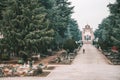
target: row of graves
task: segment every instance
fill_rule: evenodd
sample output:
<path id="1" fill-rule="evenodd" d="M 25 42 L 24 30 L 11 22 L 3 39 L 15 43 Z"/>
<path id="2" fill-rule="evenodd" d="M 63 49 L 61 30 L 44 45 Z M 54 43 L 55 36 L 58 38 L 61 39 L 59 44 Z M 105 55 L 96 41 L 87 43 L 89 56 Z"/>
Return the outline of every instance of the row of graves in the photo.
<path id="1" fill-rule="evenodd" d="M 48 75 L 45 75 L 51 72 L 45 72 L 45 71 L 48 67 L 46 66 L 48 65 L 41 62 L 42 57 L 38 54 L 35 54 L 31 56 L 31 58 L 26 59 L 26 61 L 23 59 L 19 59 L 12 61 L 13 60 L 7 61 L 1 61 L 0 64 L 0 77 L 13 77 L 18 76 L 16 77 L 25 76 L 41 76 L 42 74 L 43 77 Z M 41 55 L 45 57 L 44 58 L 48 57 L 45 55 Z"/>
<path id="2" fill-rule="evenodd" d="M 24 65 L 20 64 L 0 64 L 0 77 L 6 77 L 10 76 L 8 77 L 19 76 L 36 76 L 42 73 L 43 73 L 43 69 L 47 67 L 48 66 L 46 66 L 41 63 L 42 64 L 36 64 L 35 66 L 33 62 L 29 62 L 29 63 L 26 64 L 25 62 Z"/>
<path id="3" fill-rule="evenodd" d="M 53 57 L 52 59 L 50 58 L 49 62 L 47 62 L 49 63 L 47 64 L 42 63 L 36 63 L 34 62 L 36 61 L 32 60 L 37 58 L 38 61 L 40 56 L 39 55 L 35 56 L 32 56 L 32 58 L 34 59 L 30 60 L 29 60 L 23 64 L 17 64 L 19 63 L 15 64 L 6 64 L 8 63 L 4 64 L 0 64 L 0 77 L 12 77 L 19 76 L 17 77 L 24 76 L 37 76 L 43 73 L 45 73 L 43 72 L 47 70 L 45 69 L 52 69 L 52 66 L 51 68 L 47 66 L 49 65 L 48 64 L 64 64 L 71 64 L 77 54 L 77 52 L 80 50 L 76 49 L 73 53 L 70 53 L 66 51 L 64 51 L 60 54 Z M 21 62 L 20 60 L 19 62 Z"/>
<path id="4" fill-rule="evenodd" d="M 24 57 L 22 60 L 22 58 L 14 60 L 9 60 L 11 61 L 6 60 L 8 61 L 4 60 L 6 61 L 1 61 L 0 64 L 0 77 L 6 77 L 10 76 L 8 77 L 19 76 L 35 76 L 41 74 L 43 72 L 43 68 L 45 67 L 42 63 L 38 64 L 35 64 L 35 60 L 39 60 L 40 59 L 40 55 L 34 55 L 36 56 L 31 56 L 31 59 L 27 59 L 27 57 Z M 14 58 L 15 55 L 11 55 L 9 56 Z"/>
<path id="5" fill-rule="evenodd" d="M 60 64 L 67 65 L 71 64 L 75 57 L 76 57 L 77 53 L 79 50 L 80 49 L 76 49 L 72 52 L 68 52 L 66 51 L 56 57 L 49 62 L 49 64 Z"/>
<path id="6" fill-rule="evenodd" d="M 120 65 L 120 53 L 113 52 L 109 51 L 110 52 L 106 51 L 108 52 L 104 51 L 103 54 L 110 60 L 112 64 L 116 65 Z"/>
<path id="7" fill-rule="evenodd" d="M 119 52 L 117 47 L 115 46 L 112 47 L 112 48 L 108 50 L 104 50 L 102 51 L 105 56 L 109 59 L 112 64 L 116 65 L 120 65 L 120 52 Z"/>

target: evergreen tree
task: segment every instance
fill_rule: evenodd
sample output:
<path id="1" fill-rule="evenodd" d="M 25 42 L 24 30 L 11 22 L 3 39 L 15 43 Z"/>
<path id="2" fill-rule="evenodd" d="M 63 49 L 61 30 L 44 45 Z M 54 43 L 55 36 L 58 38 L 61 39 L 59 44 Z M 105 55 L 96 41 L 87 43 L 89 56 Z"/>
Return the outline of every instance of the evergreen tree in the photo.
<path id="1" fill-rule="evenodd" d="M 12 52 L 19 53 L 20 51 L 24 51 L 28 53 L 36 52 L 44 50 L 44 46 L 46 45 L 46 46 L 52 41 L 54 33 L 54 30 L 48 28 L 49 24 L 49 20 L 46 19 L 46 14 L 47 16 L 46 9 L 44 8 L 45 7 L 40 5 L 42 4 L 37 1 L 39 0 L 8 0 L 7 2 L 7 6 L 3 12 L 3 17 L 2 24 L 0 28 L 1 28 L 1 33 L 2 33 L 4 37 L 1 42 L 7 49 L 7 50 Z"/>
<path id="2" fill-rule="evenodd" d="M 120 42 L 120 1 L 119 0 L 115 0 L 117 1 L 113 4 L 109 4 L 108 6 L 110 10 L 110 15 L 106 18 L 104 19 L 100 25 L 98 31 L 97 29 L 95 33 L 96 35 L 99 39 L 99 43 L 103 43 L 101 45 L 101 47 L 105 48 L 106 47 L 107 48 L 114 46 L 117 46 L 120 50 L 120 44 L 119 46 Z M 106 46 L 104 47 L 102 46 Z"/>
<path id="3" fill-rule="evenodd" d="M 78 27 L 77 21 L 76 21 L 73 19 L 72 18 L 69 22 L 69 23 L 66 34 L 67 34 L 67 37 L 72 39 L 76 41 L 82 40 L 81 39 L 81 33 Z"/>
<path id="4" fill-rule="evenodd" d="M 120 49 L 120 44 L 119 46 L 120 42 L 120 1 L 119 0 L 115 0 L 117 1 L 113 4 L 109 4 L 108 6 L 110 9 L 110 13 L 111 13 L 109 17 L 110 17 L 111 23 L 110 22 L 112 30 L 112 34 L 111 38 L 113 42 L 113 45 L 118 46 Z"/>
<path id="5" fill-rule="evenodd" d="M 65 32 L 67 29 L 69 23 L 70 17 L 72 13 L 73 7 L 68 7 L 70 6 L 70 2 L 69 2 L 66 0 L 53 0 L 55 1 L 51 0 L 53 4 L 52 8 L 50 10 L 49 8 L 49 13 L 48 17 L 50 21 L 50 28 L 54 29 L 55 33 L 54 40 L 53 45 L 54 43 L 54 47 L 58 48 L 63 45 L 64 42 L 66 38 L 65 33 Z"/>
<path id="6" fill-rule="evenodd" d="M 36 53 L 43 52 L 41 53 L 46 53 L 47 49 L 52 48 L 52 49 L 62 46 L 66 39 L 66 32 L 69 26 L 70 25 L 71 25 L 71 29 L 72 37 L 74 37 L 75 40 L 78 40 L 78 38 L 77 34 L 79 34 L 79 32 L 77 24 L 72 18 L 71 20 L 71 15 L 73 12 L 73 7 L 70 7 L 70 2 L 67 1 L 69 0 L 2 0 L 4 1 L 0 1 L 0 18 L 1 16 L 0 25 L 0 31 L 4 38 L 0 39 L 0 47 L 3 53 L 4 52 L 6 51 L 11 53 L 12 52 L 19 54 L 20 53 L 26 53 L 30 55 L 35 52 Z M 72 20 L 74 21 L 71 21 Z"/>
<path id="7" fill-rule="evenodd" d="M 4 10 L 7 5 L 6 4 L 7 0 L 0 0 L 0 21 L 3 17 L 2 16 L 2 11 Z"/>

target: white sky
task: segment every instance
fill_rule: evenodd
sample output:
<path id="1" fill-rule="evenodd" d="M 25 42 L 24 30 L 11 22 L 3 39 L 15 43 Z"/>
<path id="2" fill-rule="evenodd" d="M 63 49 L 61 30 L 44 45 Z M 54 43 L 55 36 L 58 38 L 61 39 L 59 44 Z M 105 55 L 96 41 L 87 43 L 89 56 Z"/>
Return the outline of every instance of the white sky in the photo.
<path id="1" fill-rule="evenodd" d="M 76 21 L 77 20 L 80 30 L 82 30 L 83 27 L 87 24 L 89 24 L 93 29 L 94 31 L 98 26 L 98 24 L 100 24 L 102 20 L 108 16 L 109 14 L 109 8 L 108 10 L 107 6 L 109 3 L 113 3 L 116 1 L 114 0 L 67 0 L 72 3 L 72 6 L 75 6 L 74 10 L 74 14 L 72 15 L 73 19 L 74 17 Z"/>

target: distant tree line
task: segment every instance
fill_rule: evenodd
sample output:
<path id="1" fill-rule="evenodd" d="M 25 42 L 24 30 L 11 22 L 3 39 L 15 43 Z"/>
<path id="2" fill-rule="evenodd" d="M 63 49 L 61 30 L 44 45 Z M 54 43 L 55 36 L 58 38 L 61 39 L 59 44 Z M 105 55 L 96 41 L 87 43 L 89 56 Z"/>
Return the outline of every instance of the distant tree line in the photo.
<path id="1" fill-rule="evenodd" d="M 108 6 L 110 11 L 110 15 L 102 21 L 102 22 L 99 26 L 99 28 L 95 31 L 95 35 L 97 39 L 98 37 L 98 42 L 99 46 L 103 49 L 107 49 L 105 50 L 111 49 L 112 46 L 114 46 L 118 47 L 118 50 L 120 50 L 120 0 L 115 0 L 117 1 L 113 4 L 109 4 Z"/>
<path id="2" fill-rule="evenodd" d="M 71 15 L 73 12 L 73 8 L 75 7 L 70 7 L 71 3 L 66 0 L 0 0 L 0 32 L 3 37 L 4 38 L 0 39 L 0 54 L 3 53 L 14 53 L 18 55 L 21 52 L 29 54 L 36 53 L 46 53 L 47 49 L 50 49 L 55 50 L 59 48 L 62 48 L 64 43 L 67 41 L 65 40 L 71 39 L 75 41 L 78 41 L 81 37 L 81 33 L 79 29 L 78 28 L 77 22 L 73 19 L 72 20 Z"/>

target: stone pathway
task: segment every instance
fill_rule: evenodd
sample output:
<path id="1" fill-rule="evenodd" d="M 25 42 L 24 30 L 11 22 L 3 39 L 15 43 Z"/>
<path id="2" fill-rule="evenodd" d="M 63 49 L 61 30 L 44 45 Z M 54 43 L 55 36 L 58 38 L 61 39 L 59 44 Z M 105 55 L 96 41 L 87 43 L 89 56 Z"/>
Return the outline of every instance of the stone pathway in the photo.
<path id="1" fill-rule="evenodd" d="M 44 78 L 38 77 L 18 77 L 8 78 L 10 77 L 6 78 L 0 78 L 0 80 L 28 80 L 26 79 L 33 80 L 120 80 L 120 66 L 112 65 L 108 64 L 108 61 L 96 48 L 89 44 L 87 44 L 83 46 L 81 50 L 76 57 L 72 64 L 73 65 L 67 65 L 57 66 L 48 76 Z M 82 50 L 83 48 L 85 49 L 85 53 L 83 54 Z"/>

